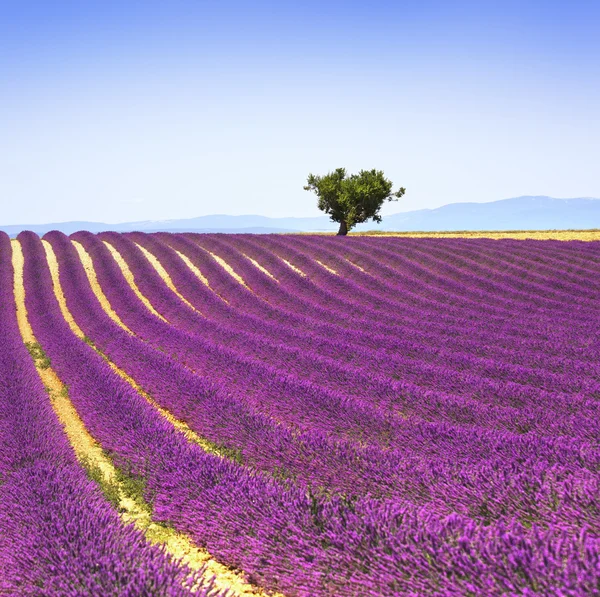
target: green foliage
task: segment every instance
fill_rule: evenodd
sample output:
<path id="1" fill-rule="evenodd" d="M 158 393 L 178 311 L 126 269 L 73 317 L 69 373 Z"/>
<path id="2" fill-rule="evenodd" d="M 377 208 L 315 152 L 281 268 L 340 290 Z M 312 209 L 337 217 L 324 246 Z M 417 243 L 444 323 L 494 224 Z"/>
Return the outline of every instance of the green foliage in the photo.
<path id="1" fill-rule="evenodd" d="M 208 440 L 204 440 L 204 442 L 214 453 L 219 455 L 225 458 L 236 462 L 239 464 L 244 464 L 243 460 L 243 456 L 241 450 L 237 448 L 228 447 L 223 444 L 212 442 Z"/>
<path id="2" fill-rule="evenodd" d="M 83 339 L 84 342 L 90 346 L 90 347 L 95 348 L 95 344 L 94 343 L 89 337 L 84 335 L 82 339 Z"/>
<path id="3" fill-rule="evenodd" d="M 36 362 L 36 366 L 40 369 L 47 369 L 51 366 L 51 362 L 49 358 L 39 343 L 33 342 L 26 342 L 25 344 L 31 356 Z"/>
<path id="4" fill-rule="evenodd" d="M 147 502 L 145 492 L 147 482 L 145 478 L 139 475 L 135 475 L 130 470 L 124 471 L 117 468 L 117 480 L 125 495 L 131 498 L 141 507 L 145 507 Z"/>
<path id="5" fill-rule="evenodd" d="M 140 508 L 145 509 L 149 507 L 152 508 L 152 496 L 146 495 L 146 489 L 147 481 L 144 475 L 139 473 L 134 472 L 132 463 L 127 460 L 122 460 L 118 464 L 113 461 L 115 465 L 115 481 L 118 487 L 120 488 L 124 495 L 133 500 Z M 148 470 L 149 466 L 146 460 L 144 468 Z"/>
<path id="6" fill-rule="evenodd" d="M 324 508 L 321 502 L 318 497 L 318 493 L 316 493 L 309 487 L 307 496 L 310 501 L 310 512 L 314 523 L 316 527 L 319 531 L 323 531 L 326 525 L 326 522 L 324 516 Z"/>
<path id="7" fill-rule="evenodd" d="M 119 511 L 121 499 L 124 497 L 131 499 L 143 510 L 147 510 L 150 506 L 145 499 L 146 480 L 141 476 L 134 473 L 130 464 L 126 462 L 121 468 L 115 466 L 114 471 L 114 476 L 110 477 L 106 476 L 98 465 L 85 455 L 81 460 L 81 463 L 86 472 L 87 477 L 98 484 L 107 499 Z"/>
<path id="8" fill-rule="evenodd" d="M 83 467 L 86 472 L 87 477 L 98 484 L 107 499 L 118 510 L 121 497 L 118 485 L 105 477 L 101 469 L 93 461 L 86 457 L 83 457 L 81 461 Z"/>
<path id="9" fill-rule="evenodd" d="M 400 188 L 397 192 L 392 192 L 393 184 L 390 180 L 386 179 L 382 171 L 374 169 L 370 170 L 360 170 L 358 174 L 353 174 L 347 177 L 345 168 L 338 168 L 324 176 L 309 174 L 304 190 L 315 192 L 318 198 L 318 207 L 330 216 L 332 221 L 340 223 L 339 235 L 344 235 L 357 224 L 372 219 L 377 222 L 381 222 L 380 209 L 385 201 L 394 201 L 403 196 L 406 188 Z"/>

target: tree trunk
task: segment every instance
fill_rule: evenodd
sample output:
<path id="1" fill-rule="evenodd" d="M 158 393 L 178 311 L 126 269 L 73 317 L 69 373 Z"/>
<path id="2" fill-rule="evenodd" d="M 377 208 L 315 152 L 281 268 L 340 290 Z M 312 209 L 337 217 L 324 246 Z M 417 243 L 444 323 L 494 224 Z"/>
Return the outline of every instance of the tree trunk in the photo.
<path id="1" fill-rule="evenodd" d="M 347 235 L 348 231 L 348 229 L 347 224 L 345 220 L 343 220 L 340 222 L 340 226 L 337 235 L 343 235 L 343 236 Z"/>

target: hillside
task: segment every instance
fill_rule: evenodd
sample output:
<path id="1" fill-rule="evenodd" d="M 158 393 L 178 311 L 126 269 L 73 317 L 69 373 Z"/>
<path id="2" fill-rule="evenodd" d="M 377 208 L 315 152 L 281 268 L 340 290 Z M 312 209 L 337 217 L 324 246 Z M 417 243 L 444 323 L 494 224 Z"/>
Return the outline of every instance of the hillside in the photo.
<path id="1" fill-rule="evenodd" d="M 587 198 L 560 199 L 543 196 L 525 196 L 486 203 L 454 203 L 437 208 L 412 211 L 385 216 L 381 225 L 370 222 L 357 226 L 356 231 L 378 230 L 383 231 L 521 230 L 584 229 L 600 228 L 600 199 Z M 111 231 L 123 232 L 134 231 L 207 232 L 270 233 L 297 232 L 334 232 L 338 227 L 325 216 L 300 218 L 291 217 L 277 218 L 255 215 L 211 215 L 194 218 L 157 221 L 141 221 L 117 224 L 79 221 L 38 225 L 31 224 L 0 226 L 1 230 L 13 237 L 23 230 L 31 230 L 41 235 L 54 229 L 69 234 L 79 230 L 94 232 Z"/>

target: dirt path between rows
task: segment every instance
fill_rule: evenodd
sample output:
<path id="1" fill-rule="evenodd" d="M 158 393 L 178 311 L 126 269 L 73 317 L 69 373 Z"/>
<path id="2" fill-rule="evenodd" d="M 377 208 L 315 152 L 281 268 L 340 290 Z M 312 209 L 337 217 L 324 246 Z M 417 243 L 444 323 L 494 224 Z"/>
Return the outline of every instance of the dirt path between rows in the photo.
<path id="1" fill-rule="evenodd" d="M 135 243 L 139 250 L 141 251 L 152 266 L 157 272 L 168 287 L 179 299 L 196 312 L 202 315 L 203 314 L 183 296 L 178 290 L 174 284 L 169 274 L 157 258 L 148 250 L 144 247 L 136 243 Z"/>
<path id="2" fill-rule="evenodd" d="M 279 280 L 269 271 L 265 268 L 257 261 L 250 257 L 246 254 L 242 253 L 254 266 L 266 275 L 275 281 L 279 283 Z"/>
<path id="3" fill-rule="evenodd" d="M 103 309 L 112 320 L 123 329 L 133 336 L 135 334 L 124 324 L 112 307 L 110 303 L 100 287 L 91 258 L 84 248 L 79 242 L 72 240 L 71 242 L 77 251 L 90 285 L 93 291 L 100 303 Z"/>
<path id="4" fill-rule="evenodd" d="M 117 469 L 88 431 L 69 398 L 67 389 L 52 368 L 46 365 L 43 369 L 36 361 L 37 371 L 49 393 L 53 408 L 64 429 L 77 457 L 87 469 L 91 468 L 101 477 L 99 481 L 101 485 L 109 484 L 117 492 L 119 513 L 124 523 L 132 523 L 144 533 L 150 542 L 162 544 L 166 552 L 179 559 L 192 570 L 206 569 L 206 578 L 215 577 L 215 586 L 220 589 L 229 589 L 231 594 L 242 597 L 270 594 L 265 591 L 246 582 L 241 574 L 217 562 L 206 550 L 195 545 L 190 538 L 170 527 L 152 521 L 150 506 L 138 496 L 129 495 Z M 27 316 L 23 278 L 24 257 L 19 241 L 13 240 L 14 289 L 19 329 L 24 342 L 30 346 L 39 346 Z M 84 335 L 69 311 L 59 281 L 58 262 L 50 244 L 43 241 L 53 281 L 53 289 L 64 317 L 74 334 L 83 339 Z M 191 441 L 203 442 L 185 423 L 176 421 L 171 415 L 159 407 L 149 396 L 142 394 L 165 416 Z M 127 378 L 126 374 L 109 362 L 114 371 Z M 136 383 L 129 378 L 131 385 Z"/>
<path id="5" fill-rule="evenodd" d="M 216 262 L 230 275 L 239 283 L 246 288 L 252 292 L 253 292 L 251 288 L 247 285 L 244 279 L 223 259 L 219 256 L 209 251 L 207 251 Z"/>
<path id="6" fill-rule="evenodd" d="M 120 254 L 111 244 L 106 241 L 103 241 L 104 245 L 108 248 L 124 275 L 132 289 L 138 297 L 144 304 L 150 312 L 168 324 L 168 320 L 161 315 L 153 306 L 147 298 L 141 292 L 135 283 L 135 279 L 127 263 Z"/>

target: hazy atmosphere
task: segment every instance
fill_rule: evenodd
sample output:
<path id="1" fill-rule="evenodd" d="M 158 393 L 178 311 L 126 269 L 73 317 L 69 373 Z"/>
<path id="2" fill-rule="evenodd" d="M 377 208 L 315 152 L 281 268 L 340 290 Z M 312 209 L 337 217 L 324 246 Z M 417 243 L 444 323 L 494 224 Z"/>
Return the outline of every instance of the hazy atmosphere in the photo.
<path id="1" fill-rule="evenodd" d="M 278 216 L 319 216 L 314 197 L 301 190 L 309 172 L 324 173 L 342 165 L 350 171 L 376 167 L 408 191 L 403 199 L 383 207 L 382 214 L 439 206 L 456 201 L 491 201 L 522 195 L 565 197 L 600 196 L 600 179 L 597 175 L 600 91 L 600 43 L 597 36 L 598 2 L 303 2 L 193 2 L 2 2 L 0 11 L 0 225 L 80 220 L 112 222 L 193 217 L 215 213 Z"/>

